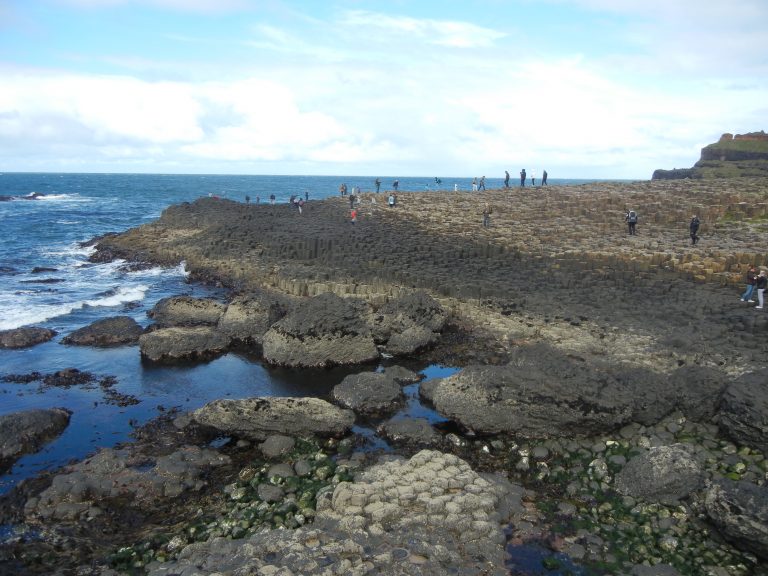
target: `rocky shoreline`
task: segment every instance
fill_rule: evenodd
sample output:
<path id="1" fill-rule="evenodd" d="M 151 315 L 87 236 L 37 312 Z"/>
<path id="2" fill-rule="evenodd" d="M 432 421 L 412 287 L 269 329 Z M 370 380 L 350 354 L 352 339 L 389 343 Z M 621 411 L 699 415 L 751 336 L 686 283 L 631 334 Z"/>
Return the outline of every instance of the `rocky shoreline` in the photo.
<path id="1" fill-rule="evenodd" d="M 0 501 L 0 523 L 15 525 L 0 547 L 0 572 L 55 574 L 514 574 L 763 575 L 768 557 L 768 338 L 767 315 L 736 300 L 747 264 L 768 265 L 768 180 L 742 179 L 730 181 L 664 181 L 488 191 L 481 193 L 402 193 L 393 209 L 375 195 L 363 195 L 356 224 L 349 223 L 347 198 L 307 202 L 302 215 L 289 206 L 249 205 L 213 198 L 171 207 L 156 222 L 99 240 L 95 259 L 185 265 L 195 279 L 230 287 L 234 296 L 226 303 L 179 297 L 160 302 L 152 312 L 153 325 L 143 333 L 121 318 L 67 336 L 80 345 L 103 346 L 133 340 L 147 362 L 201 361 L 239 347 L 269 363 L 298 369 L 360 364 L 360 371 L 341 382 L 327 400 L 264 398 L 214 402 L 190 414 L 169 414 L 137 432 L 136 443 L 100 451 L 87 460 L 26 483 Z M 409 386 L 445 420 L 445 425 L 392 416 Z M 420 375 L 403 368 L 413 358 L 462 368 L 457 374 L 419 385 Z M 373 422 L 396 451 L 380 454 L 350 431 L 355 421 Z M 622 214 L 628 206 L 640 212 L 639 236 L 626 236 Z M 690 246 L 686 223 L 694 212 L 703 220 L 700 244 Z M 484 203 L 492 204 L 491 227 L 481 226 Z M 16 347 L 22 335 L 2 335 Z"/>

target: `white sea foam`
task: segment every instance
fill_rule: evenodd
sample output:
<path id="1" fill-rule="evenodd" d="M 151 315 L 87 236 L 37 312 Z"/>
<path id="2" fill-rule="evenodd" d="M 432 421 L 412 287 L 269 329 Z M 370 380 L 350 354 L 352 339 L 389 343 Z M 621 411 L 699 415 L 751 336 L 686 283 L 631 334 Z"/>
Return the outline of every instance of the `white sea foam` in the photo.
<path id="1" fill-rule="evenodd" d="M 86 301 L 84 304 L 90 306 L 100 306 L 107 307 L 116 306 L 131 302 L 135 302 L 143 300 L 147 291 L 149 290 L 149 286 L 145 285 L 137 285 L 139 286 L 119 287 L 115 292 L 100 298 Z"/>
<path id="2" fill-rule="evenodd" d="M 67 314 L 82 307 L 82 303 L 71 304 L 71 303 L 48 305 L 42 305 L 30 306 L 24 303 L 10 306 L 3 306 L 4 310 L 3 316 L 0 320 L 0 329 L 5 330 L 17 328 L 25 326 L 38 324 L 53 318 Z"/>

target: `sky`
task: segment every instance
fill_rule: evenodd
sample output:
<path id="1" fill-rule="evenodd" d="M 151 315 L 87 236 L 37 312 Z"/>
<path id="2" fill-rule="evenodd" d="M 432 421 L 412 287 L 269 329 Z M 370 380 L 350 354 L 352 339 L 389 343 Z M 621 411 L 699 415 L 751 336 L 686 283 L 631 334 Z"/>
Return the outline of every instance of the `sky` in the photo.
<path id="1" fill-rule="evenodd" d="M 757 0 L 303 0 L 0 0 L 0 172 L 81 172 L 502 177 L 504 170 L 548 171 L 550 178 L 650 179 L 653 170 L 691 167 L 699 158 L 701 148 L 724 134 L 768 130 L 768 0 Z"/>

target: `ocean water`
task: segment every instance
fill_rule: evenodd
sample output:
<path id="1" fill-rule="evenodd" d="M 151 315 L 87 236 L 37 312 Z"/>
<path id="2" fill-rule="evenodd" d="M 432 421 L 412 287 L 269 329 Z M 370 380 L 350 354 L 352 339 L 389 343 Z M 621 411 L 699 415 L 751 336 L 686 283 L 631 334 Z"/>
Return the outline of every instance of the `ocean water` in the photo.
<path id="1" fill-rule="evenodd" d="M 80 244 L 107 232 L 120 232 L 158 218 L 167 206 L 214 195 L 238 201 L 266 202 L 272 193 L 278 202 L 287 202 L 292 195 L 308 196 L 310 201 L 336 195 L 342 182 L 371 192 L 375 177 L 91 174 L 0 173 L 0 199 L 0 222 L 0 330 L 34 325 L 55 329 L 59 335 L 51 341 L 25 350 L 0 350 L 0 415 L 31 408 L 64 407 L 74 412 L 66 431 L 37 454 L 22 457 L 8 474 L 0 477 L 0 495 L 22 479 L 130 438 L 130 430 L 169 409 L 192 410 L 215 398 L 271 395 L 324 397 L 348 372 L 339 369 L 314 373 L 268 368 L 255 359 L 232 353 L 207 363 L 169 367 L 142 364 L 137 346 L 102 349 L 61 345 L 60 338 L 101 318 L 127 314 L 144 326 L 150 324 L 146 313 L 163 297 L 178 295 L 225 298 L 225 292 L 189 283 L 184 266 L 127 272 L 118 263 L 96 264 L 87 261 L 92 250 Z M 97 378 L 115 377 L 114 391 L 138 398 L 139 404 L 118 407 L 99 386 L 80 386 L 67 389 L 44 387 L 39 381 L 23 384 L 7 381 L 6 376 L 35 373 L 49 374 L 67 367 L 89 372 Z M 443 178 L 439 185 L 432 177 L 399 179 L 399 191 L 471 189 L 471 178 Z M 422 366 L 427 378 L 446 376 L 453 371 L 451 367 Z M 431 417 L 411 393 L 407 412 Z M 486 179 L 487 189 L 502 187 L 502 178 Z M 588 181 L 550 179 L 550 185 L 575 184 Z M 393 177 L 382 177 L 382 192 L 391 189 Z M 360 431 L 378 442 L 364 426 Z"/>

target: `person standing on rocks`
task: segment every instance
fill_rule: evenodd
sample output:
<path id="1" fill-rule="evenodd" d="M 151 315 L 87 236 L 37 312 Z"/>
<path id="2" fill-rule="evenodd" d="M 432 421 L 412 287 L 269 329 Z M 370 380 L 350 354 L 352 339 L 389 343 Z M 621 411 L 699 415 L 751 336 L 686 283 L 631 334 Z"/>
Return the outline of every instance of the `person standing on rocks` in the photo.
<path id="1" fill-rule="evenodd" d="M 625 215 L 625 221 L 627 222 L 629 235 L 636 235 L 636 226 L 638 219 L 637 211 L 632 210 L 628 210 Z"/>
<path id="2" fill-rule="evenodd" d="M 475 192 L 479 189 L 478 188 L 477 177 L 474 177 L 472 183 L 472 191 Z"/>
<path id="3" fill-rule="evenodd" d="M 356 222 L 357 216 L 357 212 L 353 207 L 350 212 L 350 221 L 353 226 Z"/>
<path id="4" fill-rule="evenodd" d="M 483 227 L 489 227 L 490 221 L 490 214 L 492 213 L 492 209 L 490 207 L 488 203 L 486 203 L 483 212 Z"/>
<path id="5" fill-rule="evenodd" d="M 509 172 L 506 170 L 505 171 L 504 187 L 506 188 L 509 188 L 509 184 L 510 176 Z"/>
<path id="6" fill-rule="evenodd" d="M 698 217 L 694 215 L 691 220 L 689 225 L 690 229 L 690 235 L 693 246 L 697 243 L 698 239 L 697 233 L 700 225 L 700 221 Z"/>
<path id="7" fill-rule="evenodd" d="M 478 188 L 478 190 L 482 189 L 484 191 L 486 190 L 485 183 L 485 176 L 482 176 L 479 181 Z"/>
<path id="8" fill-rule="evenodd" d="M 399 180 L 395 180 L 392 185 L 394 190 L 397 191 L 399 186 Z"/>
<path id="9" fill-rule="evenodd" d="M 757 271 L 754 264 L 749 266 L 746 278 L 747 285 L 745 291 L 740 297 L 741 301 L 753 303 L 754 301 L 752 298 L 756 282 L 757 276 Z"/>
<path id="10" fill-rule="evenodd" d="M 520 173 L 520 186 L 523 187 L 525 186 L 526 174 L 526 170 L 524 169 L 522 169 Z"/>
<path id="11" fill-rule="evenodd" d="M 270 202 L 273 206 L 275 203 L 275 196 L 276 195 L 272 194 L 270 196 Z"/>
<path id="12" fill-rule="evenodd" d="M 548 175 L 546 170 L 543 170 L 542 179 L 542 186 L 546 186 L 547 184 L 547 177 Z"/>
<path id="13" fill-rule="evenodd" d="M 376 193 L 378 193 L 380 192 L 381 180 L 377 177 L 374 183 L 375 185 L 375 189 Z"/>
<path id="14" fill-rule="evenodd" d="M 388 198 L 388 204 L 390 208 L 395 206 L 395 197 L 393 193 L 390 193 L 389 197 Z"/>
<path id="15" fill-rule="evenodd" d="M 755 285 L 757 289 L 758 299 L 758 305 L 754 308 L 759 309 L 763 309 L 764 303 L 764 293 L 767 286 L 768 288 L 768 278 L 765 270 L 761 270 L 759 274 L 756 279 L 756 283 Z"/>
<path id="16" fill-rule="evenodd" d="M 531 172 L 531 176 L 532 186 L 535 186 L 535 170 L 532 170 Z"/>

